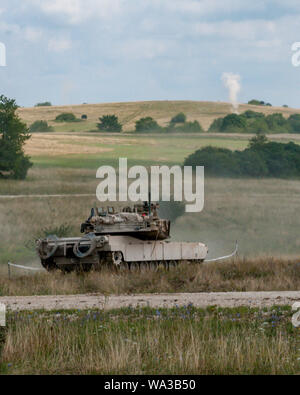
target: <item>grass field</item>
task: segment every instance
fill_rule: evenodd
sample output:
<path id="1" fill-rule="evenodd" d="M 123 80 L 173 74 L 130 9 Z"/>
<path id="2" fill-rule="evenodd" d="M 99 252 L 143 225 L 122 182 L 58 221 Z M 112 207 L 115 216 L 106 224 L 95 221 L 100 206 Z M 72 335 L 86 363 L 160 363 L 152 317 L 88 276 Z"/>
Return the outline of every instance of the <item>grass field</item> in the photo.
<path id="1" fill-rule="evenodd" d="M 172 102 L 85 105 L 74 107 L 19 109 L 20 115 L 29 124 L 38 119 L 53 120 L 60 112 L 71 111 L 78 115 L 87 114 L 90 120 L 69 125 L 55 124 L 56 134 L 34 134 L 25 147 L 34 164 L 25 181 L 0 180 L 0 295 L 27 295 L 72 294 L 98 292 L 106 295 L 127 293 L 298 290 L 300 283 L 299 261 L 300 249 L 299 228 L 300 180 L 205 178 L 205 207 L 202 213 L 181 215 L 172 224 L 171 232 L 174 240 L 201 241 L 208 245 L 211 258 L 232 252 L 236 239 L 240 246 L 239 258 L 228 262 L 199 266 L 180 266 L 169 271 L 126 273 L 93 272 L 86 275 L 41 274 L 27 275 L 12 268 L 11 279 L 7 275 L 7 262 L 35 265 L 39 264 L 34 251 L 34 240 L 42 235 L 45 228 L 55 231 L 60 225 L 65 224 L 70 235 L 79 235 L 80 224 L 89 216 L 91 207 L 99 204 L 95 198 L 97 168 L 102 165 L 118 165 L 119 157 L 128 157 L 129 165 L 142 164 L 146 166 L 182 164 L 185 158 L 197 149 L 209 145 L 241 150 L 248 145 L 249 135 L 214 135 L 208 134 L 165 137 L 160 135 L 100 134 L 87 132 L 94 128 L 98 117 L 104 114 L 116 113 L 124 124 L 126 132 L 132 130 L 136 119 L 146 115 L 154 116 L 163 126 L 175 114 L 183 110 L 191 120 L 196 119 L 206 128 L 214 118 L 230 113 L 230 106 L 225 103 Z M 276 307 L 262 310 L 245 308 L 227 309 L 211 308 L 204 310 L 188 307 L 168 310 L 135 309 L 108 312 L 98 311 L 71 311 L 23 313 L 8 313 L 8 329 L 0 331 L 0 374 L 169 374 L 299 374 L 299 349 L 297 329 L 291 327 L 291 307 Z M 278 141 L 300 141 L 300 135 L 277 135 L 268 137 Z M 278 112 L 277 108 L 242 106 L 241 111 L 251 109 L 266 112 Z M 287 116 L 295 110 L 279 108 Z M 62 194 L 66 197 L 49 197 L 48 194 Z M 91 194 L 89 197 L 71 196 L 75 194 Z M 44 197 L 26 197 L 26 195 L 44 195 Z M 20 195 L 12 198 L 2 195 Z"/>
<path id="2" fill-rule="evenodd" d="M 9 279 L 7 268 L 4 264 L 0 269 L 0 296 L 60 295 L 69 295 L 93 293 L 100 293 L 106 295 L 117 295 L 151 293 L 183 293 L 220 292 L 283 291 L 300 290 L 300 266 L 297 260 L 266 258 L 247 259 L 235 258 L 234 260 L 204 265 L 191 265 L 183 264 L 169 271 L 161 269 L 157 271 L 125 272 L 112 272 L 105 269 L 99 272 L 93 272 L 82 275 L 75 274 L 65 275 L 60 272 L 54 273 L 24 273 L 11 267 L 11 276 Z"/>
<path id="3" fill-rule="evenodd" d="M 193 241 L 202 241 L 208 245 L 211 257 L 221 256 L 232 251 L 236 240 L 238 240 L 241 255 L 252 256 L 266 255 L 280 257 L 296 257 L 300 255 L 299 226 L 299 218 L 296 214 L 300 203 L 300 197 L 299 193 L 300 185 L 299 181 L 207 179 L 205 185 L 205 207 L 203 212 L 194 214 L 185 214 L 177 219 L 172 225 L 171 231 L 173 240 Z M 71 197 L 0 199 L 0 223 L 1 227 L 0 254 L 0 262 L 5 264 L 9 260 L 21 263 L 31 262 L 35 260 L 35 255 L 32 249 L 26 248 L 25 244 L 41 235 L 42 229 L 46 228 L 54 229 L 63 224 L 69 225 L 73 236 L 79 235 L 80 224 L 88 218 L 91 208 L 98 204 L 94 196 L 97 183 L 92 172 L 75 172 L 60 170 L 58 179 L 56 171 L 47 169 L 38 172 L 19 192 L 34 193 L 91 193 L 91 197 Z"/>
<path id="4" fill-rule="evenodd" d="M 0 249 L 0 262 L 5 263 L 9 260 L 24 263 L 35 259 L 33 251 L 25 247 L 26 243 L 40 234 L 43 228 L 55 228 L 62 223 L 70 225 L 74 235 L 78 235 L 81 222 L 87 218 L 91 208 L 97 204 L 95 193 L 98 182 L 95 177 L 97 168 L 102 165 L 118 166 L 119 157 L 127 157 L 130 165 L 141 164 L 145 165 L 182 164 L 185 157 L 197 149 L 206 145 L 212 145 L 234 149 L 242 149 L 248 145 L 248 136 L 232 136 L 228 135 L 220 137 L 176 136 L 169 138 L 158 136 L 122 136 L 86 134 L 78 133 L 74 135 L 57 133 L 53 134 L 35 134 L 27 144 L 26 151 L 32 158 L 34 165 L 25 181 L 0 180 L 0 195 L 88 194 L 92 197 L 81 197 L 0 199 L 0 226 L 1 230 Z M 205 208 L 203 212 L 195 215 L 184 215 L 172 224 L 173 240 L 202 241 L 209 245 L 210 256 L 215 257 L 231 251 L 235 240 L 239 241 L 241 255 L 252 255 L 298 256 L 300 252 L 298 207 L 300 203 L 300 182 L 296 180 L 279 180 L 223 179 L 205 178 Z M 293 141 L 300 142 L 295 136 Z M 282 139 L 282 135 L 275 138 Z"/>
<path id="5" fill-rule="evenodd" d="M 38 120 L 45 120 L 55 127 L 55 131 L 65 132 L 72 131 L 76 132 L 94 130 L 98 121 L 101 116 L 109 114 L 114 114 L 118 116 L 124 131 L 130 131 L 134 130 L 136 121 L 143 117 L 150 116 L 157 120 L 161 126 L 166 126 L 172 117 L 180 112 L 184 112 L 187 116 L 189 120 L 198 120 L 206 131 L 214 119 L 225 116 L 233 111 L 229 103 L 216 102 L 184 101 L 153 101 L 151 102 L 110 103 L 96 104 L 86 104 L 74 106 L 62 106 L 27 108 L 20 108 L 18 111 L 21 118 L 29 125 Z M 293 113 L 300 113 L 299 109 L 286 108 L 280 107 L 270 107 L 241 104 L 238 111 L 242 112 L 249 110 L 257 111 L 269 114 L 279 112 L 287 117 Z M 78 119 L 85 113 L 88 117 L 87 121 L 68 124 L 59 124 L 54 121 L 56 116 L 64 112 L 73 112 Z"/>
<path id="6" fill-rule="evenodd" d="M 8 326 L 6 331 L 2 333 L 2 355 L 0 367 L 0 373 L 11 374 L 295 374 L 299 373 L 298 348 L 298 330 L 291 325 L 291 307 L 277 307 L 262 310 L 245 308 L 223 309 L 212 307 L 205 310 L 188 306 L 181 308 L 153 310 L 148 308 L 144 309 L 126 309 L 108 312 L 96 310 L 87 312 L 75 311 L 12 313 L 8 314 Z"/>

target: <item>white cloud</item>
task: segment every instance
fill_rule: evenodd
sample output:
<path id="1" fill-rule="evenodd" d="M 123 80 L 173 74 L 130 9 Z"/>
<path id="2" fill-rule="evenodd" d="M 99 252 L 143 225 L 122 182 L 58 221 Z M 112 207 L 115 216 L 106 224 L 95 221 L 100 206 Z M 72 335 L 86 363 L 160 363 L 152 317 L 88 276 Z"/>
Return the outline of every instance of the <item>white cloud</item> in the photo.
<path id="1" fill-rule="evenodd" d="M 24 36 L 27 41 L 32 42 L 39 42 L 43 35 L 43 33 L 40 29 L 36 29 L 31 27 L 26 27 L 24 31 Z"/>
<path id="2" fill-rule="evenodd" d="M 50 39 L 48 43 L 48 49 L 53 52 L 63 52 L 72 48 L 72 44 L 71 40 L 64 38 L 53 38 L 55 39 Z"/>
<path id="3" fill-rule="evenodd" d="M 266 7 L 263 1 L 257 0 L 253 0 L 249 2 L 244 1 L 240 0 L 197 0 L 147 0 L 155 5 L 178 13 L 185 12 L 190 14 L 205 15 L 215 14 L 230 13 L 244 11 L 258 11 L 262 10 Z"/>
<path id="4" fill-rule="evenodd" d="M 265 20 L 259 19 L 257 20 L 234 21 L 226 20 L 217 22 L 207 23 L 198 23 L 194 25 L 194 32 L 200 35 L 209 36 L 217 36 L 225 38 L 231 38 L 237 40 L 252 40 L 263 37 L 267 35 L 272 37 L 276 30 L 276 23 Z"/>
<path id="5" fill-rule="evenodd" d="M 157 39 L 158 40 L 152 39 L 132 39 L 134 40 L 129 40 L 123 43 L 122 44 L 120 49 L 123 56 L 125 57 L 129 57 L 132 59 L 146 59 L 150 60 L 155 58 L 164 54 L 168 48 L 167 43 L 161 40 Z"/>
<path id="6" fill-rule="evenodd" d="M 19 25 L 15 24 L 8 23 L 3 21 L 0 21 L 0 31 L 4 33 L 12 33 L 16 34 L 20 32 L 21 30 Z"/>
<path id="7" fill-rule="evenodd" d="M 78 24 L 92 17 L 99 18 L 106 18 L 113 14 L 118 13 L 120 10 L 121 4 L 124 0 L 30 0 L 33 4 L 39 7 L 44 13 L 48 15 L 60 16 L 67 18 L 67 22 L 73 24 Z"/>

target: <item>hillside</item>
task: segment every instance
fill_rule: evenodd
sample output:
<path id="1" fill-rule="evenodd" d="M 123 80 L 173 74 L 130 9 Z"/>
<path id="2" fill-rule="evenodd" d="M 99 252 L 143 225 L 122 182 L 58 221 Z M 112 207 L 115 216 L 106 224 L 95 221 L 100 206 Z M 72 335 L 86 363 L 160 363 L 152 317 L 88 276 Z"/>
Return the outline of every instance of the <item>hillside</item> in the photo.
<path id="1" fill-rule="evenodd" d="M 55 127 L 55 131 L 86 131 L 95 129 L 99 117 L 108 114 L 116 114 L 123 125 L 124 132 L 134 130 L 135 122 L 142 117 L 150 116 L 157 120 L 160 125 L 165 126 L 170 120 L 170 118 L 180 112 L 184 112 L 187 116 L 189 120 L 198 120 L 206 131 L 214 119 L 230 114 L 232 106 L 228 103 L 216 102 L 189 101 L 150 101 L 148 102 L 133 102 L 115 103 L 93 104 L 87 104 L 67 106 L 61 106 L 26 108 L 20 108 L 18 111 L 21 118 L 29 125 L 37 120 L 45 120 Z M 268 114 L 279 112 L 287 117 L 293 113 L 300 113 L 300 109 L 296 109 L 279 107 L 269 107 L 241 104 L 239 110 L 241 112 L 248 110 L 256 111 Z M 60 124 L 52 121 L 62 112 L 72 112 L 79 118 L 84 114 L 88 115 L 88 120 L 81 122 L 69 124 Z"/>

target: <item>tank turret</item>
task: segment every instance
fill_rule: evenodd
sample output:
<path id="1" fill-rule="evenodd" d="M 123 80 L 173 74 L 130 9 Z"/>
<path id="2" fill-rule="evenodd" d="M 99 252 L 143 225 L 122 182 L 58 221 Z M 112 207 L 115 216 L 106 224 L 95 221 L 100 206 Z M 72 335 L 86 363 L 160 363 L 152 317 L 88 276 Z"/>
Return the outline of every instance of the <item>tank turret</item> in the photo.
<path id="1" fill-rule="evenodd" d="M 131 236 L 141 240 L 167 240 L 170 236 L 170 221 L 166 219 L 161 219 L 158 214 L 159 204 L 144 202 L 144 204 L 137 204 L 132 207 L 125 207 L 120 211 L 116 212 L 114 207 L 108 207 L 94 208 L 91 210 L 91 214 L 87 221 L 81 225 L 81 233 L 93 233 L 96 235 L 114 235 L 118 236 L 125 235 Z"/>

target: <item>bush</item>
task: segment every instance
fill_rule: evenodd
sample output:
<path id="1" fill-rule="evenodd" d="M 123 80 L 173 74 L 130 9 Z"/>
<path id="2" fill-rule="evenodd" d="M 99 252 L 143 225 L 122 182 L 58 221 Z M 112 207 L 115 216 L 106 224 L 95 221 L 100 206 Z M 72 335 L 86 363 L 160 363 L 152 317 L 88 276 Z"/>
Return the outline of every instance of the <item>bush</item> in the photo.
<path id="1" fill-rule="evenodd" d="M 202 127 L 196 119 L 195 121 L 191 122 L 187 122 L 182 125 L 176 127 L 171 125 L 165 129 L 166 132 L 171 133 L 199 133 L 204 132 L 203 128 Z"/>
<path id="2" fill-rule="evenodd" d="M 223 118 L 218 118 L 214 120 L 210 126 L 210 129 L 209 127 L 208 132 L 214 133 L 215 132 L 220 132 L 222 124 L 223 124 Z"/>
<path id="3" fill-rule="evenodd" d="M 84 113 L 81 117 L 82 120 L 87 120 L 88 118 L 89 117 L 85 114 Z"/>
<path id="4" fill-rule="evenodd" d="M 181 113 L 178 114 L 172 118 L 170 123 L 173 124 L 178 124 L 185 123 L 187 118 L 185 114 L 181 112 Z"/>
<path id="5" fill-rule="evenodd" d="M 136 122 L 135 131 L 138 132 L 157 132 L 162 130 L 162 129 L 154 119 L 150 117 L 144 117 L 146 118 L 142 118 Z"/>
<path id="6" fill-rule="evenodd" d="M 248 110 L 246 111 L 241 115 L 248 119 L 255 119 L 260 118 L 258 119 L 265 118 L 265 115 L 263 113 L 257 112 L 250 110 Z"/>
<path id="7" fill-rule="evenodd" d="M 223 120 L 220 131 L 228 133 L 241 132 L 245 131 L 246 127 L 246 122 L 244 118 L 236 114 L 229 114 L 223 118 Z"/>
<path id="8" fill-rule="evenodd" d="M 287 119 L 280 113 L 276 113 L 266 116 L 262 113 L 249 110 L 239 115 L 233 114 L 228 115 L 223 118 L 219 118 L 213 121 L 208 131 L 210 132 L 231 133 L 287 133 L 295 130 L 294 127 L 298 128 L 298 122 L 299 118 L 291 116 Z"/>
<path id="9" fill-rule="evenodd" d="M 288 124 L 289 122 L 291 132 L 298 133 L 300 133 L 300 114 L 292 114 L 288 119 Z"/>
<path id="10" fill-rule="evenodd" d="M 248 104 L 253 105 L 262 105 L 262 103 L 265 103 L 255 99 L 253 99 L 249 101 L 248 100 Z"/>
<path id="11" fill-rule="evenodd" d="M 121 132 L 122 130 L 122 124 L 118 122 L 118 117 L 114 115 L 104 115 L 103 117 L 99 118 L 100 122 L 100 123 L 97 124 L 97 126 L 100 131 L 107 132 Z"/>
<path id="12" fill-rule="evenodd" d="M 228 149 L 222 148 L 218 148 L 209 146 L 198 150 L 187 158 L 184 163 L 185 166 L 205 166 L 205 174 L 215 176 L 213 175 L 222 176 L 233 176 L 240 175 L 239 171 L 239 167 L 236 159 L 232 152 Z"/>
<path id="13" fill-rule="evenodd" d="M 247 126 L 246 118 L 242 116 L 235 114 L 230 114 L 222 118 L 221 118 L 214 120 L 209 129 L 209 132 L 233 133 L 242 133 L 246 132 L 246 124 Z"/>
<path id="14" fill-rule="evenodd" d="M 36 121 L 31 125 L 29 129 L 30 133 L 34 133 L 53 132 L 54 130 L 54 128 L 48 125 L 49 124 L 45 121 L 41 121 L 43 120 L 39 121 Z"/>
<path id="15" fill-rule="evenodd" d="M 51 106 L 52 106 L 51 102 L 47 101 L 46 102 L 38 103 L 34 106 L 36 107 Z"/>
<path id="16" fill-rule="evenodd" d="M 267 133 L 269 132 L 269 128 L 267 123 L 265 119 L 263 118 L 257 118 L 251 120 L 253 121 L 248 123 L 247 132 L 252 133 Z"/>
<path id="17" fill-rule="evenodd" d="M 253 177 L 257 178 L 262 177 L 295 178 L 300 178 L 300 146 L 291 142 L 287 144 L 273 142 L 269 142 L 263 134 L 257 134 L 250 142 L 249 147 L 243 151 L 231 151 L 227 149 L 211 147 L 206 147 L 196 151 L 185 160 L 184 165 L 189 166 L 204 166 L 206 174 L 211 176 L 226 177 Z"/>
<path id="18" fill-rule="evenodd" d="M 275 113 L 270 115 L 269 114 L 266 118 L 266 120 L 270 132 L 285 132 L 290 130 L 290 126 L 288 120 L 285 119 L 281 113 Z"/>
<path id="19" fill-rule="evenodd" d="M 248 103 L 248 104 L 253 105 L 269 106 L 273 106 L 272 105 L 271 103 L 265 103 L 264 101 L 260 101 L 255 99 L 251 100 Z"/>
<path id="20" fill-rule="evenodd" d="M 73 113 L 63 113 L 59 115 L 58 115 L 55 120 L 57 122 L 77 122 L 79 121 Z"/>

